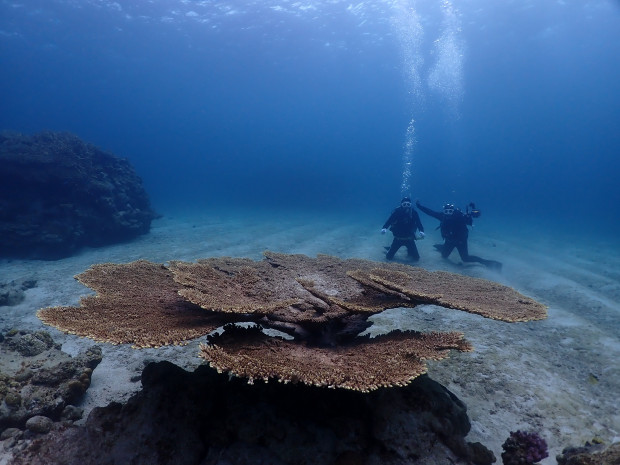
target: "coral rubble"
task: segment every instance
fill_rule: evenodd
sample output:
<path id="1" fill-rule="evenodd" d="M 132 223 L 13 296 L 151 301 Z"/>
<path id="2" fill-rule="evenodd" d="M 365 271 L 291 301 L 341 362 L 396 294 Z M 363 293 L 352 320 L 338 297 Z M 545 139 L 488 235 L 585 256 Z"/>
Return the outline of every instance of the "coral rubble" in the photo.
<path id="1" fill-rule="evenodd" d="M 10 429 L 25 429 L 32 417 L 44 417 L 56 421 L 70 412 L 89 387 L 92 373 L 102 359 L 101 348 L 94 346 L 74 358 L 61 351 L 59 346 L 55 343 L 49 333 L 42 331 L 33 332 L 19 331 L 11 331 L 0 337 L 0 432 Z M 47 420 L 38 419 L 34 424 L 41 424 Z"/>
<path id="2" fill-rule="evenodd" d="M 564 449 L 561 454 L 556 457 L 558 465 L 620 465 L 620 441 L 609 445 L 605 445 L 598 441 L 593 441 L 592 443 L 588 442 L 583 446 L 577 447 L 568 447 Z"/>

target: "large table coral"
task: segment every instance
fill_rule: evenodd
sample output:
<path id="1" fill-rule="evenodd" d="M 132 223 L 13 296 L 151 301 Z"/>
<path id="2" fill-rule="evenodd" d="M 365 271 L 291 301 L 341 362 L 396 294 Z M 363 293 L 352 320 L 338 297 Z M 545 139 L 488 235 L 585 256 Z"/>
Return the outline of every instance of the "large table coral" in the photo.
<path id="1" fill-rule="evenodd" d="M 132 344 L 136 347 L 155 347 L 186 342 L 224 327 L 224 332 L 209 336 L 209 344 L 201 345 L 201 355 L 212 367 L 250 380 L 275 378 L 281 381 L 368 391 L 384 386 L 403 385 L 426 371 L 424 360 L 437 360 L 447 357 L 449 350 L 471 351 L 471 347 L 458 332 L 421 333 L 413 331 L 398 331 L 372 338 L 360 334 L 371 325 L 369 317 L 386 309 L 431 304 L 465 311 L 508 322 L 535 320 L 547 317 L 545 306 L 510 288 L 493 282 L 446 272 L 434 272 L 399 264 L 387 264 L 358 259 L 343 259 L 325 255 L 315 257 L 265 252 L 263 261 L 238 258 L 209 258 L 192 263 L 172 261 L 166 266 L 145 261 L 95 265 L 75 278 L 98 293 L 82 298 L 80 307 L 53 307 L 37 312 L 42 321 L 64 331 L 104 342 Z M 265 328 L 282 331 L 281 337 L 264 333 Z M 251 327 L 239 326 L 240 322 L 255 323 Z"/>

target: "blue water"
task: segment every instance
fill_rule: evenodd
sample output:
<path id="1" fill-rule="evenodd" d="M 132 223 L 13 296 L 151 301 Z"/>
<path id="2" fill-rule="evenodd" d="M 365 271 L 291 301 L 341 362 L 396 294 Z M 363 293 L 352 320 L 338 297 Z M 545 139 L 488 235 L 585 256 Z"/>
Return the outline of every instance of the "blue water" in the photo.
<path id="1" fill-rule="evenodd" d="M 144 182 L 156 210 L 242 206 L 353 212 L 377 217 L 378 227 L 405 192 L 436 208 L 449 201 L 461 205 L 475 200 L 487 223 L 541 225 L 549 236 L 561 231 L 613 238 L 619 234 L 620 186 L 620 3 L 616 1 L 535 0 L 369 1 L 212 1 L 0 0 L 0 128 L 29 133 L 45 130 L 69 131 L 98 146 L 130 160 Z"/>

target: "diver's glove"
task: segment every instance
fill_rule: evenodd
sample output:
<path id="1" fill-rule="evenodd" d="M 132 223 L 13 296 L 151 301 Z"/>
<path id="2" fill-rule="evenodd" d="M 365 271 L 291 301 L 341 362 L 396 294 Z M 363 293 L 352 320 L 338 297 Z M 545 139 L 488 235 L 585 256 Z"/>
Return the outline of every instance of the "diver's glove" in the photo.
<path id="1" fill-rule="evenodd" d="M 417 235 L 416 239 L 421 240 L 425 238 L 425 233 L 423 231 L 419 231 Z"/>
<path id="2" fill-rule="evenodd" d="M 387 229 L 386 228 L 382 228 L 381 230 L 381 234 L 385 234 L 387 231 Z"/>

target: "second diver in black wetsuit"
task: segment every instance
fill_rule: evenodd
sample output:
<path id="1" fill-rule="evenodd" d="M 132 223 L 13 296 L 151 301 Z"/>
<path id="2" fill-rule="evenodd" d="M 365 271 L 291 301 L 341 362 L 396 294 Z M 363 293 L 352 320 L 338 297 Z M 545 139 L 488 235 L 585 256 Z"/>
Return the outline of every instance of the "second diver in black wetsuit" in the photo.
<path id="1" fill-rule="evenodd" d="M 473 204 L 469 204 L 473 209 L 470 211 L 468 206 L 467 213 L 463 213 L 460 209 L 456 208 L 451 204 L 444 205 L 442 212 L 434 211 L 422 205 L 416 200 L 416 206 L 423 212 L 439 220 L 440 222 L 440 229 L 444 244 L 436 244 L 435 248 L 440 251 L 443 258 L 447 258 L 456 247 L 463 262 L 477 262 L 497 271 L 501 270 L 502 264 L 496 261 L 483 259 L 477 256 L 469 255 L 468 250 L 468 237 L 469 231 L 468 226 L 473 226 L 473 217 L 478 217 L 480 213 Z"/>
<path id="2" fill-rule="evenodd" d="M 392 232 L 394 237 L 391 246 L 385 255 L 388 260 L 392 260 L 395 254 L 401 246 L 406 246 L 409 258 L 414 261 L 419 260 L 420 256 L 415 243 L 416 237 L 416 230 L 419 231 L 419 235 L 420 239 L 424 238 L 424 229 L 418 214 L 412 207 L 411 201 L 409 197 L 404 197 L 401 201 L 401 205 L 394 210 L 381 229 L 381 233 L 385 234 L 388 227 Z"/>

